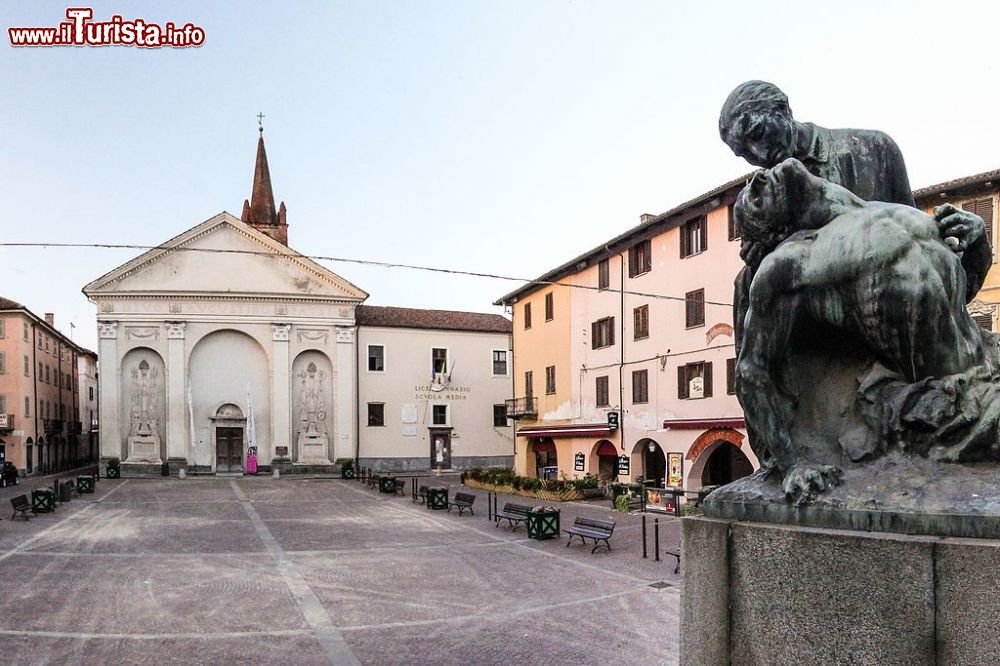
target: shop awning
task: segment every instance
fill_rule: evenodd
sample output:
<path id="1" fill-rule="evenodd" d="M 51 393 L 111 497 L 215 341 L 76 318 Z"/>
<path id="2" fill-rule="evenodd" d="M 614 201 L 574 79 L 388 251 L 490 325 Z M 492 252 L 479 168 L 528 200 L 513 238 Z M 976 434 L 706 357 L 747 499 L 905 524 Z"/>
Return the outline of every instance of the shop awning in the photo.
<path id="1" fill-rule="evenodd" d="M 663 428 L 668 430 L 673 429 L 677 430 L 688 429 L 698 429 L 702 430 L 716 428 L 745 428 L 745 420 L 741 417 L 734 417 L 724 418 L 680 419 L 672 419 L 664 420 L 663 424 Z"/>
<path id="2" fill-rule="evenodd" d="M 598 456 L 618 456 L 618 449 L 610 442 L 606 441 L 601 443 L 596 452 Z"/>
<path id="3" fill-rule="evenodd" d="M 594 436 L 599 437 L 611 434 L 614 431 L 605 423 L 603 424 L 586 424 L 566 426 L 534 427 L 522 428 L 517 431 L 517 436 L 526 437 L 548 437 L 552 438 L 563 437 L 589 437 Z"/>

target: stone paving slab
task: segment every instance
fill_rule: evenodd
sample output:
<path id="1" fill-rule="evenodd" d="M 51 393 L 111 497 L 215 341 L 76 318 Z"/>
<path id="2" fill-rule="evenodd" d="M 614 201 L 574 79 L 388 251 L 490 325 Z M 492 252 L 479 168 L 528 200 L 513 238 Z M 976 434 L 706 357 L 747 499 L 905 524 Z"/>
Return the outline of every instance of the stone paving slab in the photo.
<path id="1" fill-rule="evenodd" d="M 232 480 L 215 478 L 102 480 L 95 494 L 60 506 L 55 514 L 39 516 L 27 523 L 0 520 L 0 582 L 18 593 L 0 595 L 0 637 L 5 663 L 343 663 L 344 654 L 364 664 L 580 664 L 612 660 L 646 664 L 676 664 L 678 594 L 672 561 L 641 560 L 640 518 L 611 512 L 607 502 L 560 504 L 565 525 L 577 515 L 614 518 L 619 524 L 609 552 L 565 546 L 565 540 L 529 541 L 523 529 L 496 528 L 487 516 L 485 493 L 477 491 L 477 516 L 427 510 L 405 498 L 379 494 L 355 482 L 328 479 L 244 478 Z M 661 518 L 661 548 L 679 534 L 679 521 Z M 671 583 L 665 590 L 648 587 L 655 580 Z"/>

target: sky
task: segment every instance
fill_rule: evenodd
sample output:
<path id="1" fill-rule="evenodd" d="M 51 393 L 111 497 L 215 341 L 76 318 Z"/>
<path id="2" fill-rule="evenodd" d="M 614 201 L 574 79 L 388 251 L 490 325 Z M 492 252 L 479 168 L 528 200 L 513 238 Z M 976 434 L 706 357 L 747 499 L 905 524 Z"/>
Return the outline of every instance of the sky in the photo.
<path id="1" fill-rule="evenodd" d="M 1000 2 L 679 2 L 523 0 L 256 2 L 93 2 L 95 21 L 116 15 L 159 23 L 192 23 L 205 29 L 205 45 L 186 49 L 111 47 L 11 48 L 8 27 L 54 26 L 65 19 L 66 3 L 0 0 L 4 32 L 0 49 L 0 242 L 160 243 L 224 210 L 238 216 L 251 188 L 259 111 L 263 121 L 275 198 L 288 206 L 289 245 L 305 254 L 423 265 L 531 279 L 638 224 L 641 213 L 660 213 L 751 170 L 718 139 L 717 114 L 728 92 L 747 78 L 773 81 L 788 94 L 795 118 L 829 126 L 886 130 L 901 146 L 914 188 L 1000 167 L 1000 135 L 994 130 L 1000 90 L 993 80 Z M 127 250 L 0 247 L 0 293 L 40 314 L 53 311 L 57 327 L 96 350 L 96 312 L 80 288 L 138 254 Z M 521 282 L 322 262 L 370 294 L 368 304 L 500 312 L 492 303 Z"/>

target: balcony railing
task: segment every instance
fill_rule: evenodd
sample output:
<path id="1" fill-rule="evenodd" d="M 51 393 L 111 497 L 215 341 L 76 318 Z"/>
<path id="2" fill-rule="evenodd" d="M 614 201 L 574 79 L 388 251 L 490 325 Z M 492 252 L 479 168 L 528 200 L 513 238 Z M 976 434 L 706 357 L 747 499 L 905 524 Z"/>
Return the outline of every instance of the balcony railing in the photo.
<path id="1" fill-rule="evenodd" d="M 507 418 L 513 419 L 528 418 L 533 418 L 537 417 L 537 398 L 532 396 L 505 400 Z"/>
<path id="2" fill-rule="evenodd" d="M 62 431 L 63 427 L 63 420 L 59 419 L 43 419 L 43 428 L 45 433 L 58 433 Z"/>
<path id="3" fill-rule="evenodd" d="M 14 419 L 15 415 L 13 414 L 0 413 L 0 430 L 10 430 L 14 429 Z"/>

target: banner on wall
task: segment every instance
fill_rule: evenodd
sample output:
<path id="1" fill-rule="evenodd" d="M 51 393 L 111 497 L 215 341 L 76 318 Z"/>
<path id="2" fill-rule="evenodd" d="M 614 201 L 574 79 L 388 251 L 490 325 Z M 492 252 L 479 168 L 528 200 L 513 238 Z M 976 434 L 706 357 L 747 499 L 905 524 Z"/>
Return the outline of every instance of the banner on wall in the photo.
<path id="1" fill-rule="evenodd" d="M 667 479 L 667 484 L 673 486 L 680 487 L 683 483 L 683 454 L 678 452 L 672 452 L 667 454 L 667 466 L 668 470 Z"/>

